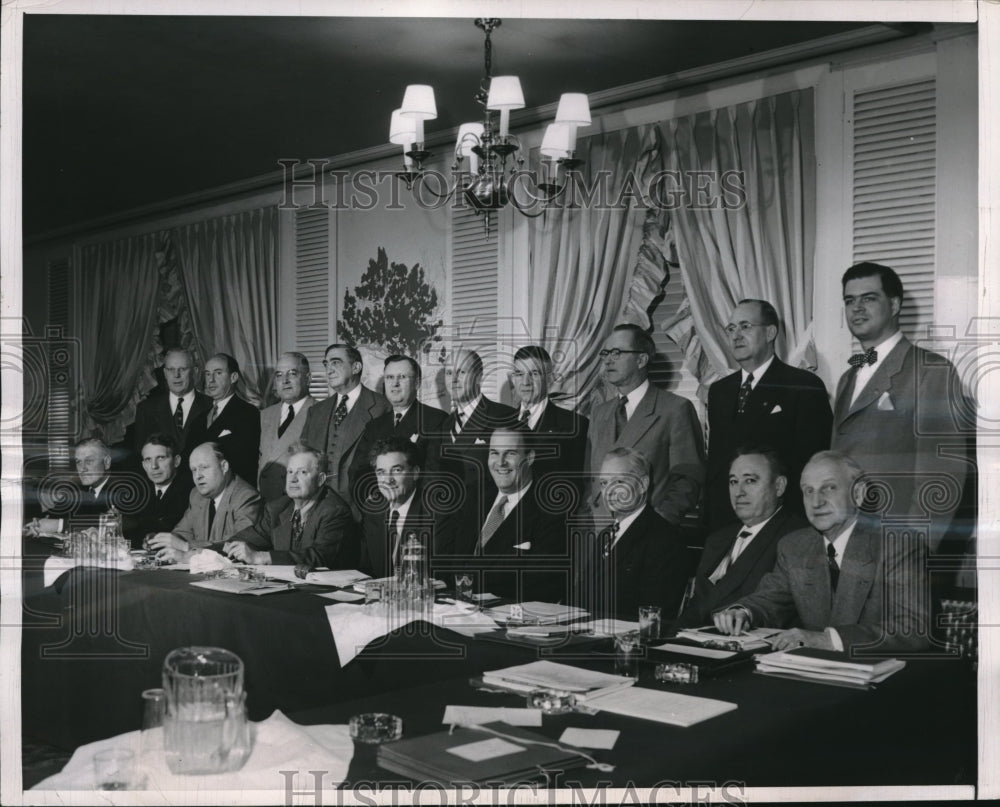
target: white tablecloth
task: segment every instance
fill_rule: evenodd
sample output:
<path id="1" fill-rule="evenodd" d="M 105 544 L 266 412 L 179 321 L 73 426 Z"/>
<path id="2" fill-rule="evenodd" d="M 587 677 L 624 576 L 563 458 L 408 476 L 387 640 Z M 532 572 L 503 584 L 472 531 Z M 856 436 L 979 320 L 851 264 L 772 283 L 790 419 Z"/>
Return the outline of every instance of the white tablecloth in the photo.
<path id="1" fill-rule="evenodd" d="M 129 571 L 134 568 L 132 557 L 119 561 L 89 561 L 85 563 L 66 557 L 50 556 L 45 561 L 43 569 L 43 578 L 45 587 L 51 586 L 65 572 L 77 566 L 87 566 L 101 568 L 108 568 Z"/>

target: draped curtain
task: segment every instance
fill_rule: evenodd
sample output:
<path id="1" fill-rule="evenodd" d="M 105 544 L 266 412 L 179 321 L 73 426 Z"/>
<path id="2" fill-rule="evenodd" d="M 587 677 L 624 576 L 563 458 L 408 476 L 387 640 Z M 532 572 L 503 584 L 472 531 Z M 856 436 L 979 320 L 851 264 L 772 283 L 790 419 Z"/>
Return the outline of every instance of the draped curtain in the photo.
<path id="1" fill-rule="evenodd" d="M 674 236 L 687 302 L 667 326 L 665 331 L 685 350 L 685 364 L 705 390 L 714 379 L 728 372 L 731 366 L 722 328 L 736 303 L 745 297 L 770 300 L 783 322 L 784 330 L 779 336 L 777 350 L 790 363 L 815 368 L 815 350 L 811 336 L 815 185 L 812 90 L 801 90 L 670 121 L 661 125 L 666 167 L 688 178 L 707 171 L 717 181 L 729 171 L 731 180 L 737 178 L 745 192 L 745 203 L 729 207 L 717 204 L 697 208 L 688 201 L 673 211 Z"/>
<path id="2" fill-rule="evenodd" d="M 134 418 L 136 404 L 156 383 L 152 371 L 156 359 L 153 341 L 157 325 L 157 293 L 163 241 L 163 233 L 151 233 L 115 241 L 78 247 L 76 264 L 79 268 L 80 339 L 81 379 L 85 404 L 84 425 L 87 432 L 100 434 L 109 444 L 120 441 L 124 436 L 126 427 Z"/>
<path id="3" fill-rule="evenodd" d="M 250 402 L 259 405 L 266 400 L 271 381 L 271 368 L 277 352 L 277 278 L 278 274 L 277 211 L 273 206 L 234 214 L 175 228 L 170 233 L 171 259 L 176 262 L 186 297 L 195 349 L 203 360 L 217 352 L 226 352 L 235 357 L 241 366 L 244 389 L 240 390 Z"/>

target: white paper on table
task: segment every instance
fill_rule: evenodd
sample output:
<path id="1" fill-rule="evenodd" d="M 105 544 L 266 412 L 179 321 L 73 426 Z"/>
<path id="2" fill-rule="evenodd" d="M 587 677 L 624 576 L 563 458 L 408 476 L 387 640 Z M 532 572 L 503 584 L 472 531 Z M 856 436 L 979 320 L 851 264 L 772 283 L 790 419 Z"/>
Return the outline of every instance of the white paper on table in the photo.
<path id="1" fill-rule="evenodd" d="M 364 600 L 366 596 L 354 592 L 337 590 L 330 592 L 313 592 L 318 596 L 340 602 L 351 603 L 356 603 Z"/>
<path id="2" fill-rule="evenodd" d="M 542 725 L 542 713 L 540 709 L 528 708 L 489 707 L 454 705 L 446 705 L 441 724 L 466 726 L 475 725 L 480 725 L 493 722 L 501 722 L 516 726 L 530 726 L 537 727 Z"/>
<path id="3" fill-rule="evenodd" d="M 323 786 L 335 787 L 345 779 L 355 749 L 347 725 L 326 725 L 302 726 L 295 724 L 279 711 L 275 711 L 266 721 L 251 724 L 253 743 L 251 754 L 241 770 L 221 774 L 192 776 L 172 774 L 162 752 L 143 755 L 139 763 L 146 777 L 145 790 L 166 793 L 172 791 L 197 791 L 272 790 L 284 796 L 288 783 L 281 770 L 299 771 L 290 784 L 293 789 L 302 789 L 314 784 L 309 770 L 324 770 Z M 62 771 L 35 786 L 34 790 L 94 790 L 93 756 L 100 751 L 113 748 L 129 748 L 138 754 L 140 732 L 135 731 L 79 747 Z"/>
<path id="4" fill-rule="evenodd" d="M 725 659 L 737 655 L 736 651 L 727 651 L 704 647 L 696 647 L 688 645 L 682 645 L 667 642 L 651 649 L 666 651 L 700 657 L 715 659 Z"/>
<path id="5" fill-rule="evenodd" d="M 445 604 L 441 603 L 434 603 L 431 622 L 436 626 L 449 629 L 466 636 L 471 636 L 477 633 L 487 632 L 496 630 L 498 626 L 494 620 L 470 604 L 460 603 Z"/>
<path id="6" fill-rule="evenodd" d="M 478 762 L 527 750 L 523 747 L 499 738 L 494 738 L 486 740 L 478 741 L 446 749 L 448 753 L 454 754 L 472 762 Z"/>
<path id="7" fill-rule="evenodd" d="M 99 561 L 95 562 L 89 561 L 84 564 L 71 558 L 51 556 L 45 560 L 43 568 L 43 585 L 46 587 L 50 586 L 65 572 L 77 566 L 83 566 L 113 569 L 124 571 L 130 571 L 135 567 L 131 556 L 125 560 L 115 561 Z"/>
<path id="8" fill-rule="evenodd" d="M 738 704 L 723 701 L 634 686 L 587 700 L 587 705 L 598 710 L 685 727 L 691 726 L 717 716 L 736 709 Z"/>
<path id="9" fill-rule="evenodd" d="M 602 729 L 591 729 L 570 727 L 565 729 L 558 742 L 578 747 L 608 750 L 613 749 L 620 733 L 618 730 Z"/>
<path id="10" fill-rule="evenodd" d="M 603 636 L 611 636 L 635 631 L 639 631 L 639 623 L 630 621 L 608 618 L 603 618 L 584 623 L 577 623 L 572 626 L 574 630 L 580 630 Z"/>
<path id="11" fill-rule="evenodd" d="M 512 605 L 501 605 L 488 609 L 489 614 L 497 619 L 506 620 L 511 618 L 511 613 L 520 607 L 524 619 L 535 619 L 542 623 L 568 622 L 588 616 L 588 612 L 584 609 L 566 605 L 536 601 L 531 601 Z"/>
<path id="12" fill-rule="evenodd" d="M 345 666 L 372 641 L 408 624 L 419 619 L 421 615 L 418 611 L 399 608 L 368 608 L 346 603 L 335 603 L 325 608 L 335 643 L 341 667 Z"/>

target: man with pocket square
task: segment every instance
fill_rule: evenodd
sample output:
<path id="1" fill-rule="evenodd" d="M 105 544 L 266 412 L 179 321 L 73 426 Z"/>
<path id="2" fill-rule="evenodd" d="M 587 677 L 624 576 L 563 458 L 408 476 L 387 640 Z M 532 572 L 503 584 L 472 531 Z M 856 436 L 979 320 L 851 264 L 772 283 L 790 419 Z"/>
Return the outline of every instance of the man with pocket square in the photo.
<path id="1" fill-rule="evenodd" d="M 767 300 L 743 299 L 734 309 L 724 329 L 731 353 L 740 369 L 710 385 L 708 399 L 709 440 L 705 521 L 713 531 L 738 520 L 729 498 L 729 469 L 736 447 L 751 443 L 770 445 L 777 451 L 787 470 L 787 487 L 785 508 L 801 514 L 803 509 L 799 480 L 801 469 L 815 452 L 829 448 L 832 416 L 828 393 L 822 381 L 811 372 L 785 364 L 775 354 L 775 344 L 779 331 L 779 318 L 773 306 Z"/>
<path id="2" fill-rule="evenodd" d="M 221 444 L 232 467 L 234 473 L 250 484 L 255 486 L 257 479 L 257 467 L 261 434 L 260 413 L 257 407 L 236 396 L 236 386 L 240 378 L 240 369 L 236 359 L 226 353 L 217 353 L 206 362 L 204 372 L 206 393 L 212 398 L 212 408 L 206 413 L 203 432 L 205 442 L 216 441 Z"/>
<path id="3" fill-rule="evenodd" d="M 840 378 L 835 399 L 832 447 L 853 457 L 869 473 L 869 486 L 873 491 L 870 504 L 885 517 L 916 519 L 928 525 L 930 548 L 934 550 L 946 534 L 959 505 L 968 470 L 966 439 L 954 414 L 961 404 L 962 388 L 953 365 L 942 356 L 914 345 L 900 332 L 899 317 L 903 301 L 903 287 L 897 273 L 889 267 L 865 261 L 849 268 L 842 277 L 844 309 L 848 328 L 864 350 L 849 359 L 850 367 Z"/>

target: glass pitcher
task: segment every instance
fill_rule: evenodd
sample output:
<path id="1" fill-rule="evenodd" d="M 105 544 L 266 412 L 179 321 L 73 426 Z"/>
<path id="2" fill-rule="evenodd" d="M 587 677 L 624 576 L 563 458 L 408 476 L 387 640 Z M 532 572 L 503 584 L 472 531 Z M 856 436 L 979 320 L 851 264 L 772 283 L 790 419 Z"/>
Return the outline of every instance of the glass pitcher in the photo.
<path id="1" fill-rule="evenodd" d="M 164 718 L 164 748 L 169 769 L 176 774 L 212 774 L 239 770 L 250 754 L 250 736 L 246 713 L 243 685 L 243 663 L 238 656 L 222 648 L 202 647 L 187 647 L 174 650 L 165 658 L 163 672 L 163 688 L 166 694 L 166 712 Z"/>

